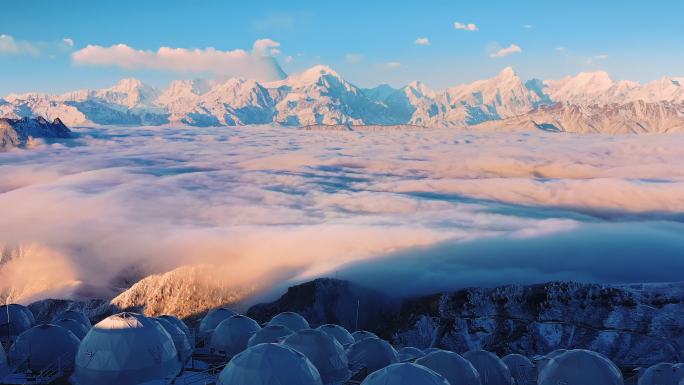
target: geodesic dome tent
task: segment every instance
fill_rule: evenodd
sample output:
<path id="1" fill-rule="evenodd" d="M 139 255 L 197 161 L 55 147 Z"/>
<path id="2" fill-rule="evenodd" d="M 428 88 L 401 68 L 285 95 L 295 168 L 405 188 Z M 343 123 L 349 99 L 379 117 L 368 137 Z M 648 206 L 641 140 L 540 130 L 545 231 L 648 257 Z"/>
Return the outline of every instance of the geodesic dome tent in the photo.
<path id="1" fill-rule="evenodd" d="M 319 373 L 315 367 L 304 354 L 284 345 L 269 343 L 263 343 L 249 348 L 236 356 L 229 362 L 219 375 L 217 385 L 319 385 L 323 384 Z"/>
<path id="2" fill-rule="evenodd" d="M 680 381 L 684 381 L 684 366 L 668 363 L 659 363 L 648 368 L 639 374 L 638 385 L 679 385 Z"/>
<path id="3" fill-rule="evenodd" d="M 8 352 L 8 362 L 11 369 L 16 372 L 25 371 L 40 372 L 47 369 L 59 370 L 67 372 L 73 371 L 74 360 L 80 341 L 75 335 L 66 329 L 52 324 L 41 324 L 30 329 L 18 336 Z"/>
<path id="4" fill-rule="evenodd" d="M 370 373 L 395 363 L 399 363 L 397 351 L 386 341 L 376 338 L 365 338 L 351 345 L 347 351 L 347 356 L 350 368 L 355 371 L 365 368 Z"/>
<path id="5" fill-rule="evenodd" d="M 444 376 L 451 384 L 466 385 L 482 385 L 479 374 L 473 365 L 467 360 L 458 354 L 453 352 L 441 350 L 437 350 L 430 353 L 423 357 L 416 360 L 415 363 L 426 367 Z"/>
<path id="6" fill-rule="evenodd" d="M 423 349 L 423 353 L 426 355 L 436 351 L 443 351 L 443 349 L 431 347 L 432 348 L 429 348 Z"/>
<path id="7" fill-rule="evenodd" d="M 601 384 L 602 385 L 623 385 L 623 380 L 622 375 L 618 368 L 608 359 L 604 356 L 598 353 L 586 350 L 577 349 L 579 350 L 569 350 L 551 359 L 539 373 L 538 380 L 538 385 L 554 385 L 558 384 L 571 385 Z"/>
<path id="8" fill-rule="evenodd" d="M 354 338 L 355 342 L 368 338 L 379 338 L 377 335 L 371 332 L 367 331 L 356 331 L 352 333 L 352 337 Z"/>
<path id="9" fill-rule="evenodd" d="M 414 347 L 403 347 L 398 351 L 398 355 L 400 362 L 413 361 L 425 355 L 422 350 L 418 349 Z"/>
<path id="10" fill-rule="evenodd" d="M 450 383 L 441 375 L 423 366 L 412 363 L 396 363 L 374 372 L 365 378 L 361 385 L 450 385 Z"/>
<path id="11" fill-rule="evenodd" d="M 191 345 L 194 345 L 194 337 L 187 325 L 183 321 L 176 317 L 172 315 L 162 315 L 157 318 L 161 318 L 166 320 L 170 322 L 176 326 L 180 329 L 188 336 L 188 340 L 190 341 Z"/>
<path id="12" fill-rule="evenodd" d="M 172 338 L 158 323 L 140 314 L 132 313 L 120 313 L 111 316 L 93 326 L 81 342 L 76 356 L 75 367 L 75 378 L 78 384 L 83 385 L 95 384 L 100 385 L 140 384 L 145 382 L 175 377 L 180 370 L 180 364 Z"/>
<path id="13" fill-rule="evenodd" d="M 19 304 L 10 304 L 8 305 L 0 305 L 0 342 L 7 343 L 13 342 L 19 335 L 29 329 L 33 326 L 33 316 L 30 310 Z"/>
<path id="14" fill-rule="evenodd" d="M 182 368 L 192 355 L 193 350 L 194 350 L 186 333 L 184 332 L 174 324 L 163 318 L 152 318 L 157 322 L 158 322 L 171 337 L 177 352 Z"/>
<path id="15" fill-rule="evenodd" d="M 218 325 L 224 320 L 238 314 L 233 311 L 227 308 L 217 308 L 209 311 L 202 319 L 200 323 L 198 337 L 201 338 L 208 337 Z"/>
<path id="16" fill-rule="evenodd" d="M 501 359 L 494 354 L 490 352 L 482 350 L 468 351 L 462 356 L 470 362 L 479 373 L 482 385 L 513 385 L 514 383 L 510 372 L 508 368 Z"/>
<path id="17" fill-rule="evenodd" d="M 33 313 L 32 312 L 28 307 L 21 305 L 16 304 L 18 305 L 15 306 L 19 306 L 21 309 L 27 316 L 31 322 L 31 324 L 32 326 L 36 324 L 36 320 Z"/>
<path id="18" fill-rule="evenodd" d="M 272 325 L 277 324 L 285 326 L 294 332 L 304 329 L 309 329 L 310 327 L 308 322 L 305 318 L 298 314 L 293 312 L 283 312 L 273 317 L 268 323 L 268 325 Z"/>
<path id="19" fill-rule="evenodd" d="M 517 385 L 536 385 L 537 381 L 537 370 L 534 364 L 525 356 L 518 354 L 511 354 L 501 358 L 508 368 Z"/>
<path id="20" fill-rule="evenodd" d="M 72 319 L 67 319 L 65 318 L 52 322 L 52 324 L 63 327 L 73 333 L 80 341 L 87 333 L 89 329 L 82 324 Z"/>
<path id="21" fill-rule="evenodd" d="M 293 333 L 290 329 L 285 326 L 281 325 L 267 325 L 254 333 L 248 340 L 248 347 L 254 346 L 263 343 L 275 343 L 280 342 L 286 337 Z"/>
<path id="22" fill-rule="evenodd" d="M 344 346 L 347 346 L 355 342 L 353 336 L 343 327 L 338 325 L 330 324 L 326 324 L 318 327 L 317 329 L 325 333 L 331 337 L 335 339 Z"/>
<path id="23" fill-rule="evenodd" d="M 241 315 L 236 315 L 222 321 L 214 330 L 211 336 L 210 347 L 228 356 L 233 356 L 241 352 L 247 348 L 248 341 L 253 334 L 261 329 L 260 325 L 251 318 Z"/>
<path id="24" fill-rule="evenodd" d="M 51 322 L 53 324 L 57 321 L 64 319 L 70 319 L 75 321 L 83 325 L 88 329 L 89 329 L 93 326 L 87 316 L 83 313 L 75 310 L 67 310 L 60 313 L 53 318 Z"/>
<path id="25" fill-rule="evenodd" d="M 290 347 L 304 354 L 317 369 L 324 384 L 339 382 L 348 379 L 350 375 L 347 358 L 343 347 L 337 340 L 318 330 L 312 329 L 303 329 L 290 335 L 283 340 L 282 344 Z"/>
<path id="26" fill-rule="evenodd" d="M 545 355 L 535 356 L 532 361 L 535 366 L 537 370 L 537 374 L 538 372 L 539 374 L 544 367 L 552 358 L 561 354 L 567 351 L 566 349 L 557 349 Z"/>

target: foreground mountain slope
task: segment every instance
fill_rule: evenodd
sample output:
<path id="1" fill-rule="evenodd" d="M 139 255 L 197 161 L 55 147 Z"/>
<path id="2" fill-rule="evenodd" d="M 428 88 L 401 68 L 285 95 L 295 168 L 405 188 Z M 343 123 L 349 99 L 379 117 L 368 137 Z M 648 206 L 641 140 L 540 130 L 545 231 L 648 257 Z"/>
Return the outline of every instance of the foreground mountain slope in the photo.
<path id="1" fill-rule="evenodd" d="M 470 288 L 407 299 L 394 298 L 347 281 L 324 278 L 291 287 L 275 301 L 252 306 L 245 314 L 263 323 L 279 312 L 292 311 L 302 314 L 314 325 L 329 323 L 341 324 L 350 330 L 371 330 L 397 346 L 436 347 L 462 352 L 473 349 L 487 349 L 501 356 L 511 353 L 520 353 L 529 356 L 542 355 L 559 348 L 585 348 L 603 353 L 624 368 L 651 365 L 658 362 L 680 362 L 684 357 L 684 283 L 658 284 L 610 285 L 569 282 L 554 282 L 532 285 L 509 285 L 490 288 Z M 233 299 L 249 293 L 226 290 L 205 282 L 203 270 L 190 268 L 147 277 L 111 301 L 97 300 L 82 301 L 44 300 L 29 305 L 38 320 L 48 320 L 60 311 L 71 308 L 83 311 L 94 321 L 124 309 L 142 311 L 150 315 L 173 314 L 194 320 L 213 307 L 234 304 Z"/>
<path id="2" fill-rule="evenodd" d="M 684 356 L 684 284 L 602 285 L 559 282 L 540 285 L 464 289 L 452 293 L 435 295 L 408 301 L 392 326 L 394 342 L 401 345 L 438 346 L 460 351 L 484 348 L 502 355 L 521 352 L 528 355 L 543 354 L 559 348 L 586 348 L 603 353 L 622 366 L 645 366 L 658 362 L 679 362 Z"/>

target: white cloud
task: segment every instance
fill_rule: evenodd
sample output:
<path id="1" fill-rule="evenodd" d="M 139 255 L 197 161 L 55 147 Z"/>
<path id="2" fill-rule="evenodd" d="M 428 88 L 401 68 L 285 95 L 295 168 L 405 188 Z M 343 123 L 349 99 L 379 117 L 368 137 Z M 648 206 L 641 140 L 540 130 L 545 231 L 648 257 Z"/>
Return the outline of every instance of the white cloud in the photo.
<path id="1" fill-rule="evenodd" d="M 494 58 L 503 57 L 513 54 L 522 52 L 522 48 L 515 44 L 511 44 L 510 46 L 503 48 L 502 48 L 495 52 L 490 55 L 490 57 Z"/>
<path id="2" fill-rule="evenodd" d="M 61 40 L 67 45 L 67 46 L 72 47 L 74 46 L 74 42 L 73 39 L 69 38 L 65 38 Z"/>
<path id="3" fill-rule="evenodd" d="M 415 40 L 414 43 L 418 45 L 427 46 L 431 44 L 430 39 L 426 37 L 422 37 Z"/>
<path id="4" fill-rule="evenodd" d="M 363 55 L 356 53 L 348 53 L 344 55 L 344 60 L 349 64 L 356 64 L 360 63 L 363 59 Z"/>
<path id="5" fill-rule="evenodd" d="M 272 55 L 276 55 L 280 53 L 279 46 L 280 48 L 280 43 L 268 38 L 263 39 L 259 39 L 254 42 L 253 47 L 253 52 L 259 54 L 266 55 L 270 54 Z"/>
<path id="6" fill-rule="evenodd" d="M 601 60 L 605 60 L 609 58 L 610 57 L 606 54 L 602 54 L 594 56 L 595 59 Z"/>
<path id="7" fill-rule="evenodd" d="M 284 60 L 287 63 L 292 63 L 294 61 L 294 57 L 290 55 L 288 56 L 286 56 Z"/>
<path id="8" fill-rule="evenodd" d="M 401 63 L 396 61 L 392 61 L 384 64 L 385 67 L 389 69 L 393 69 L 398 68 L 401 66 Z"/>
<path id="9" fill-rule="evenodd" d="M 466 23 L 458 22 L 458 21 L 454 23 L 454 28 L 458 30 L 474 31 L 478 31 L 479 30 L 475 23 Z"/>
<path id="10" fill-rule="evenodd" d="M 260 39 L 255 41 L 251 53 L 241 49 L 229 51 L 222 51 L 211 47 L 203 49 L 195 49 L 160 47 L 157 51 L 147 50 L 137 50 L 125 44 L 119 44 L 108 47 L 90 45 L 73 53 L 72 58 L 75 63 L 80 65 L 113 66 L 128 69 L 149 69 L 166 71 L 183 72 L 208 73 L 220 76 L 236 76 L 264 80 L 273 80 L 282 77 L 282 72 L 271 55 L 279 53 L 278 48 L 281 44 L 270 39 Z"/>
<path id="11" fill-rule="evenodd" d="M 566 48 L 561 46 L 558 47 L 557 48 L 556 46 L 555 51 L 562 52 L 566 51 Z"/>
<path id="12" fill-rule="evenodd" d="M 34 56 L 39 56 L 40 52 L 39 48 L 33 43 L 27 41 L 15 40 L 11 35 L 0 34 L 0 54 L 17 55 L 27 54 Z"/>
<path id="13" fill-rule="evenodd" d="M 528 29 L 533 29 L 534 27 L 534 26 L 530 24 L 527 24 L 523 26 L 523 28 Z"/>

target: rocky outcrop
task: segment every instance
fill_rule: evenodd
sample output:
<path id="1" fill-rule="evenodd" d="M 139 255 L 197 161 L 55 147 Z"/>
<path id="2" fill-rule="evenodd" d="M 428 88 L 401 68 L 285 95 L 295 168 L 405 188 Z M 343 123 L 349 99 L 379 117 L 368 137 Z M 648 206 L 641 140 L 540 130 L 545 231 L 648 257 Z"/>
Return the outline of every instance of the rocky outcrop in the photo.
<path id="1" fill-rule="evenodd" d="M 111 300 L 112 305 L 122 310 L 139 312 L 149 316 L 156 316 L 165 314 L 174 315 L 181 318 L 188 318 L 200 315 L 213 308 L 228 305 L 236 305 L 256 289 L 252 287 L 238 286 L 221 278 L 221 274 L 216 274 L 220 270 L 213 266 L 200 265 L 189 267 L 181 267 L 162 274 L 154 274 L 142 279 Z"/>
<path id="2" fill-rule="evenodd" d="M 501 355 L 520 353 L 530 356 L 541 354 L 560 348 L 582 348 L 594 350 L 606 355 L 621 366 L 646 366 L 658 362 L 678 362 L 684 359 L 684 283 L 619 286 L 572 283 L 549 283 L 540 285 L 466 289 L 447 294 L 440 294 L 407 301 L 389 329 L 394 330 L 392 340 L 394 344 L 424 347 L 431 346 L 447 348 L 459 352 L 475 349 L 485 349 Z"/>
<path id="3" fill-rule="evenodd" d="M 313 325 L 332 323 L 340 325 L 350 330 L 377 330 L 379 325 L 385 324 L 390 316 L 394 311 L 394 303 L 389 298 L 382 294 L 346 281 L 327 278 L 322 278 L 288 288 L 287 292 L 274 302 L 255 305 L 248 310 L 247 315 L 260 322 L 266 322 L 279 313 L 285 311 L 292 311 L 301 314 Z"/>
<path id="4" fill-rule="evenodd" d="M 18 119 L 0 118 L 0 149 L 25 146 L 30 143 L 33 139 L 47 139 L 66 138 L 70 137 L 71 131 L 58 117 L 51 122 L 41 117 L 35 118 L 24 118 Z"/>

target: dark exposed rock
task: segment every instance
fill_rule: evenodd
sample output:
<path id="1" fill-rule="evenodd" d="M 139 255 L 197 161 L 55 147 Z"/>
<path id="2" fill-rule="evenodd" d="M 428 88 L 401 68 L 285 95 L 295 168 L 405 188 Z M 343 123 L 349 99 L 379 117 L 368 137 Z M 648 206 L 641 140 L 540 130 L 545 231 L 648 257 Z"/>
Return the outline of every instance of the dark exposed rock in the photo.
<path id="1" fill-rule="evenodd" d="M 0 149 L 11 147 L 17 147 L 24 146 L 33 138 L 48 138 L 52 139 L 61 138 L 67 138 L 71 136 L 71 130 L 57 117 L 52 123 L 42 117 L 34 118 L 29 118 L 25 117 L 20 119 L 0 118 Z"/>
<path id="2" fill-rule="evenodd" d="M 346 281 L 327 278 L 321 278 L 289 288 L 286 293 L 277 300 L 270 303 L 255 305 L 248 310 L 247 315 L 262 323 L 268 321 L 275 315 L 284 311 L 296 312 L 302 315 L 313 325 L 318 325 L 328 323 L 338 324 L 352 331 L 366 329 L 377 331 L 381 335 L 386 335 L 378 326 L 388 323 L 388 315 L 392 313 L 392 304 L 388 297 L 374 291 Z"/>

